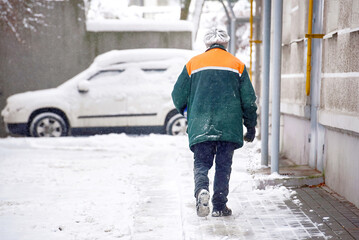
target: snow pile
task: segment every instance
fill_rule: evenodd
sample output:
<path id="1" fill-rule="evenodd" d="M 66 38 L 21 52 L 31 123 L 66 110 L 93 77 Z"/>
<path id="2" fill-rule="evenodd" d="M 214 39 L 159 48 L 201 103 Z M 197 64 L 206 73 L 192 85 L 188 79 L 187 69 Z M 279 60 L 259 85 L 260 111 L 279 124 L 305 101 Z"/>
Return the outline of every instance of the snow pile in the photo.
<path id="1" fill-rule="evenodd" d="M 88 9 L 87 16 L 88 20 L 112 19 L 129 20 L 149 19 L 156 20 L 178 20 L 180 17 L 180 5 L 160 6 L 137 6 L 133 5 L 129 6 L 129 2 L 126 0 L 117 1 L 119 0 L 93 0 L 89 3 L 86 3 Z"/>
<path id="2" fill-rule="evenodd" d="M 87 31 L 94 32 L 119 32 L 123 31 L 124 32 L 128 31 L 133 32 L 139 32 L 150 31 L 159 32 L 176 31 L 181 32 L 188 31 L 192 31 L 193 27 L 191 23 L 186 21 L 172 21 L 166 22 L 162 20 L 146 20 L 140 19 L 135 21 L 133 20 L 126 20 L 109 19 L 105 20 L 86 20 L 86 27 Z"/>
<path id="3" fill-rule="evenodd" d="M 119 0 L 91 0 L 90 2 L 86 1 L 85 0 L 85 5 L 88 10 L 87 11 L 87 18 L 92 20 L 97 19 L 121 19 L 125 18 L 130 19 L 136 19 L 141 18 L 141 17 L 140 13 L 129 8 L 128 7 L 129 1 L 127 0 L 117 1 Z"/>
<path id="4" fill-rule="evenodd" d="M 258 194 L 261 195 L 265 195 L 269 198 L 275 198 L 279 200 L 283 201 L 291 199 L 291 197 L 296 198 L 294 195 L 296 194 L 296 192 L 283 186 L 268 186 L 264 189 L 266 190 L 254 189 L 253 191 Z M 300 202 L 300 200 L 296 199 L 295 198 L 294 202 Z"/>
<path id="5" fill-rule="evenodd" d="M 161 32 L 166 31 L 192 31 L 193 26 L 190 22 L 184 21 L 179 21 L 180 17 L 180 5 L 160 6 L 148 6 L 144 7 L 140 6 L 129 6 L 128 0 L 123 1 L 113 0 L 93 0 L 89 2 L 86 2 L 87 14 L 87 18 L 86 25 L 87 31 L 99 32 L 114 31 L 157 31 Z"/>
<path id="6" fill-rule="evenodd" d="M 93 65 L 100 67 L 118 64 L 132 62 L 158 61 L 162 61 L 170 59 L 179 58 L 183 58 L 187 61 L 196 54 L 199 53 L 190 50 L 176 49 L 168 49 L 154 48 L 152 49 L 139 49 L 117 50 L 113 50 L 100 55 L 95 58 Z M 161 63 L 166 65 L 166 62 Z"/>

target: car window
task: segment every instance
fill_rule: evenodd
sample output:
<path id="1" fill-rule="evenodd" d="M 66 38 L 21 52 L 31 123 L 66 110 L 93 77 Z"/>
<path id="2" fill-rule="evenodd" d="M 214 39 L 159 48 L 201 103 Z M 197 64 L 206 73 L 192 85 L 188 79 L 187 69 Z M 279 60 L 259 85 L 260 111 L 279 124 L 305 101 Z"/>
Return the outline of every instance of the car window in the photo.
<path id="1" fill-rule="evenodd" d="M 110 64 L 112 65 L 119 65 L 127 63 L 125 62 L 117 62 L 115 63 Z"/>
<path id="2" fill-rule="evenodd" d="M 141 68 L 141 70 L 147 73 L 159 73 L 164 72 L 168 69 L 166 68 Z"/>
<path id="3" fill-rule="evenodd" d="M 113 79 L 117 77 L 119 77 L 120 74 L 124 72 L 124 70 L 122 69 L 118 69 L 114 70 L 102 70 L 98 72 L 91 76 L 88 80 L 90 81 L 107 80 Z"/>

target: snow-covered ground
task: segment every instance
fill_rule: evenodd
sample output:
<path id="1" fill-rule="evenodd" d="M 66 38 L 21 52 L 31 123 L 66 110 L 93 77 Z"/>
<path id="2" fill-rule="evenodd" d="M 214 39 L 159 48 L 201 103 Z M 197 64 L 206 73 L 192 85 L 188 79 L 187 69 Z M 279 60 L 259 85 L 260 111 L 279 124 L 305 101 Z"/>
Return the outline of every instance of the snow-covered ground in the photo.
<path id="1" fill-rule="evenodd" d="M 123 134 L 106 135 L 89 137 L 41 138 L 10 138 L 0 139 L 0 240 L 113 239 L 172 239 L 195 239 L 300 239 L 324 236 L 305 215 L 293 213 L 286 205 L 286 200 L 301 204 L 292 196 L 295 192 L 284 187 L 273 187 L 262 190 L 256 190 L 256 177 L 249 174 L 250 170 L 260 167 L 260 142 L 249 143 L 235 152 L 228 205 L 233 211 L 233 216 L 220 218 L 200 218 L 196 216 L 193 189 L 192 154 L 188 148 L 187 136 L 148 135 L 144 136 L 130 136 Z M 312 225 L 310 232 L 304 225 Z"/>

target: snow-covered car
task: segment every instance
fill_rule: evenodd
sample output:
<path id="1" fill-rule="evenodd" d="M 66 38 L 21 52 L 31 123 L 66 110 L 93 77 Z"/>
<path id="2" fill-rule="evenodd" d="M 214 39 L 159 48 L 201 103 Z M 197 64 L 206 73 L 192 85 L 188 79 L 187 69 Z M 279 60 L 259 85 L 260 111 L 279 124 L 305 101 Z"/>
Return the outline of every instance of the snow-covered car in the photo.
<path id="1" fill-rule="evenodd" d="M 8 133 L 13 134 L 37 137 L 102 134 L 123 132 L 128 133 L 149 133 L 153 132 L 166 133 L 171 135 L 184 134 L 186 127 L 186 119 L 176 111 L 171 100 L 171 91 L 175 82 L 185 63 L 197 53 L 191 50 L 173 49 L 134 49 L 132 50 L 115 50 L 99 55 L 87 69 L 56 88 L 28 92 L 16 94 L 8 98 L 6 107 L 2 110 L 1 114 L 4 120 Z"/>

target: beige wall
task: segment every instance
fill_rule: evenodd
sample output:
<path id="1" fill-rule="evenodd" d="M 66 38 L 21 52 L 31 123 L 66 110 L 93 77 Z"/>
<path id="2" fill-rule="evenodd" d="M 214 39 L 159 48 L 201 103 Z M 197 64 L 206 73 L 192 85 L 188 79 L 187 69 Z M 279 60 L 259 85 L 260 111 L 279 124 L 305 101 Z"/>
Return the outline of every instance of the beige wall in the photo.
<path id="1" fill-rule="evenodd" d="M 322 77 L 321 100 L 321 109 L 337 111 L 358 114 L 359 112 L 359 74 L 354 74 L 359 72 L 359 28 L 357 31 L 344 33 L 337 33 L 323 40 L 323 59 L 322 70 L 323 74 Z"/>
<path id="2" fill-rule="evenodd" d="M 342 1 L 332 0 L 324 0 L 323 5 L 323 33 L 322 48 L 321 75 L 319 83 L 319 107 L 317 117 L 320 130 L 319 141 L 323 143 L 318 150 L 318 161 L 322 161 L 319 165 L 323 167 L 326 182 L 328 186 L 358 206 L 359 193 L 357 187 L 359 167 L 359 55 L 359 1 L 355 0 Z M 282 154 L 300 164 L 308 164 L 309 158 L 311 133 L 310 126 L 310 109 L 311 105 L 310 98 L 305 95 L 306 43 L 304 36 L 307 30 L 308 1 L 289 0 L 284 2 L 283 26 L 282 68 L 281 91 L 281 111 L 283 120 L 282 145 Z"/>
<path id="3" fill-rule="evenodd" d="M 324 165 L 326 184 L 331 188 L 352 202 L 357 206 L 359 206 L 358 178 L 359 166 L 359 67 L 359 1 L 354 0 L 344 1 L 329 0 L 324 2 L 324 20 L 323 24 L 324 28 L 323 51 L 322 75 L 320 99 L 319 123 L 326 128 Z"/>
<path id="4" fill-rule="evenodd" d="M 341 132 L 335 129 L 327 128 L 326 133 L 326 154 L 325 180 L 327 185 L 345 198 L 353 203 L 358 207 L 359 205 L 359 195 L 358 191 L 359 175 L 359 137 L 354 135 Z"/>
<path id="5" fill-rule="evenodd" d="M 309 147 L 308 136 L 310 132 L 310 98 L 306 96 L 305 92 L 306 50 L 306 44 L 304 36 L 307 28 L 307 1 L 293 0 L 288 1 L 283 1 L 283 19 L 282 48 L 282 62 L 281 95 L 281 110 L 283 122 L 282 133 L 281 153 L 299 165 L 307 165 L 309 156 Z"/>
<path id="6" fill-rule="evenodd" d="M 291 115 L 295 115 L 302 118 L 308 118 L 305 112 L 306 107 L 308 104 L 308 98 L 305 94 L 305 80 L 304 76 L 305 72 L 305 61 L 306 57 L 305 50 L 306 50 L 304 37 L 305 33 L 307 19 L 306 12 L 306 1 L 294 0 L 289 1 L 284 1 L 283 12 L 283 17 L 282 58 L 282 68 L 281 91 L 281 105 L 282 113 Z"/>
<path id="7" fill-rule="evenodd" d="M 309 157 L 309 151 L 310 145 L 308 141 L 308 136 L 310 132 L 310 128 L 306 121 L 300 118 L 285 114 L 283 116 L 283 146 L 282 154 L 287 157 L 285 158 L 292 159 L 296 159 L 296 163 L 299 165 L 307 165 Z M 297 134 L 300 132 L 302 134 Z"/>

